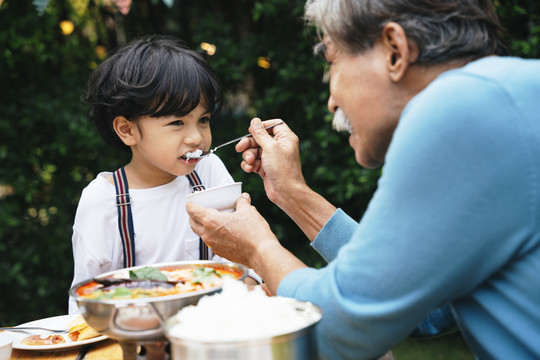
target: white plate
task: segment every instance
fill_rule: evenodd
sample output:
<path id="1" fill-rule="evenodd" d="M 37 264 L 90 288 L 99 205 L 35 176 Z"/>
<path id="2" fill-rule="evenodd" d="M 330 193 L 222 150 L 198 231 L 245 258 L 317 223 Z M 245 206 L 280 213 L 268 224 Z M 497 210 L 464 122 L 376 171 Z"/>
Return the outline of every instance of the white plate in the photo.
<path id="1" fill-rule="evenodd" d="M 81 341 L 72 341 L 67 335 L 69 334 L 60 334 L 64 339 L 66 343 L 47 345 L 28 345 L 21 342 L 23 338 L 31 335 L 44 334 L 51 334 L 43 331 L 35 330 L 28 330 L 28 333 L 16 332 L 11 332 L 13 335 L 13 349 L 48 351 L 65 350 L 101 341 L 107 339 L 107 336 L 103 335 L 93 338 Z M 34 321 L 19 325 L 17 326 L 35 326 L 44 327 L 52 329 L 66 329 L 69 323 L 74 320 L 78 315 L 65 315 L 47 318 Z"/>

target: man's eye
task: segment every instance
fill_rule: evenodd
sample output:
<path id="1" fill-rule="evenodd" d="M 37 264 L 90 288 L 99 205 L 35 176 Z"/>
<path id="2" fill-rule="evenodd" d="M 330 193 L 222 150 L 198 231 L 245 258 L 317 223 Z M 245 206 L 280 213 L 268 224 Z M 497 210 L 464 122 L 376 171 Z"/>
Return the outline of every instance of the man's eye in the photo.
<path id="1" fill-rule="evenodd" d="M 327 62 L 326 55 L 326 48 L 325 44 L 321 42 L 322 43 L 318 43 L 314 48 L 314 51 L 315 55 L 320 57 L 321 58 L 326 62 Z"/>
<path id="2" fill-rule="evenodd" d="M 178 126 L 183 124 L 181 120 L 177 120 L 170 122 L 169 125 Z"/>
<path id="3" fill-rule="evenodd" d="M 203 117 L 199 119 L 199 123 L 204 124 L 206 124 L 210 122 L 210 117 L 206 116 Z"/>

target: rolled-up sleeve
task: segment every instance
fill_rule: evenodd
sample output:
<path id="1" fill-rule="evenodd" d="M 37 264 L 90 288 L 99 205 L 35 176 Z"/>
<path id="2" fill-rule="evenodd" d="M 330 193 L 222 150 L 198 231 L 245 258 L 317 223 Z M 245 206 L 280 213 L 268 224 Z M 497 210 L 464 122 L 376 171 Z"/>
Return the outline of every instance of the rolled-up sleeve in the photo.
<path id="1" fill-rule="evenodd" d="M 354 232 L 358 226 L 358 223 L 350 217 L 342 210 L 339 208 L 327 222 L 315 239 L 311 244 L 314 249 L 328 262 L 332 261 L 336 257 L 338 252 L 341 247 L 349 242 Z"/>

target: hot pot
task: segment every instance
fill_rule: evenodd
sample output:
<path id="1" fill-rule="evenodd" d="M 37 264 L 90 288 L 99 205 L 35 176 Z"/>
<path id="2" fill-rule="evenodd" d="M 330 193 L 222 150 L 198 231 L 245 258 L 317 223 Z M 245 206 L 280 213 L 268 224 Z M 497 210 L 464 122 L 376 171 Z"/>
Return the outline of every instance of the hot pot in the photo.
<path id="1" fill-rule="evenodd" d="M 202 296 L 207 295 L 221 291 L 222 286 L 218 286 L 208 289 L 179 294 L 155 297 L 131 299 L 110 299 L 100 300 L 83 298 L 77 295 L 77 289 L 93 280 L 89 279 L 73 286 L 70 290 L 70 294 L 76 301 L 82 315 L 88 324 L 97 331 L 119 341 L 122 347 L 124 360 L 148 359 L 155 360 L 170 359 L 167 351 L 168 343 L 165 337 L 165 321 L 185 306 L 195 305 Z M 227 268 L 241 272 L 240 281 L 247 276 L 247 268 L 239 264 L 208 261 L 179 261 L 175 262 L 146 265 L 159 269 L 177 269 L 195 266 L 216 266 L 222 268 Z M 119 271 L 113 271 L 94 277 L 99 279 L 111 276 Z M 136 270 L 145 266 L 137 266 L 121 270 Z"/>

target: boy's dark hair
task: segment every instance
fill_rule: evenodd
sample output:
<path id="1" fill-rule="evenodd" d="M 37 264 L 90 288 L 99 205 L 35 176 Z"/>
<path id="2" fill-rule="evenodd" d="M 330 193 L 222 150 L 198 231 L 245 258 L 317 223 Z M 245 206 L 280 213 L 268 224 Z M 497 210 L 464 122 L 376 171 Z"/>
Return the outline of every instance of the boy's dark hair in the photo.
<path id="1" fill-rule="evenodd" d="M 89 78 L 85 100 L 89 105 L 89 119 L 94 123 L 102 137 L 109 143 L 125 150 L 130 150 L 121 140 L 113 129 L 113 122 L 116 117 L 123 116 L 133 122 L 142 116 L 158 117 L 171 115 L 186 116 L 201 103 L 214 119 L 221 111 L 223 96 L 221 87 L 213 71 L 204 54 L 191 50 L 178 39 L 159 35 L 150 35 L 130 43 L 118 49 L 93 72 Z"/>

